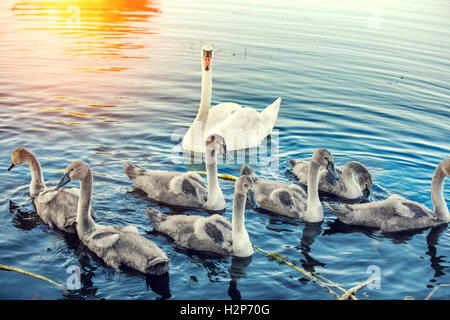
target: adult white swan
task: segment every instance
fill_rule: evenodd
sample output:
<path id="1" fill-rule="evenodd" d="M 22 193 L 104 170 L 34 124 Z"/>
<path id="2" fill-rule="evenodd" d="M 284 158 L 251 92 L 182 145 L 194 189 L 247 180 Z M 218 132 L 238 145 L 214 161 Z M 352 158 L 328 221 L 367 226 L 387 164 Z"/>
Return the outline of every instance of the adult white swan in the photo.
<path id="1" fill-rule="evenodd" d="M 443 187 L 445 177 L 450 175 L 450 158 L 443 160 L 436 169 L 433 176 L 431 186 L 431 195 L 434 207 L 434 212 L 422 204 L 405 199 L 397 195 L 391 195 L 388 199 L 381 201 L 350 205 L 351 204 L 339 204 L 341 205 L 326 203 L 326 204 L 339 220 L 346 224 L 373 227 L 378 228 L 383 232 L 393 232 L 431 227 L 450 222 L 450 216 L 443 194 Z"/>
<path id="2" fill-rule="evenodd" d="M 16 164 L 27 164 L 31 172 L 30 195 L 32 197 L 36 212 L 44 223 L 51 226 L 55 226 L 62 231 L 70 233 L 77 233 L 75 228 L 77 212 L 78 196 L 72 192 L 74 190 L 62 189 L 56 190 L 53 188 L 47 188 L 43 177 L 41 167 L 39 161 L 33 153 L 24 147 L 19 147 L 14 149 L 11 155 L 11 164 L 8 169 L 9 172 Z M 94 211 L 90 207 L 90 214 L 94 217 Z"/>
<path id="3" fill-rule="evenodd" d="M 167 271 L 169 267 L 169 259 L 166 255 L 156 244 L 139 234 L 137 228 L 133 226 L 105 226 L 95 223 L 89 214 L 89 209 L 92 201 L 93 183 L 93 176 L 89 165 L 81 161 L 74 161 L 67 168 L 56 188 L 58 189 L 73 180 L 80 180 L 80 194 L 77 211 L 76 229 L 79 237 L 82 242 L 108 265 L 116 269 L 123 265 L 148 274 L 161 274 Z"/>
<path id="4" fill-rule="evenodd" d="M 207 45 L 202 48 L 202 84 L 200 104 L 196 118 L 185 135 L 182 141 L 182 148 L 187 151 L 204 152 L 204 138 L 210 134 L 219 134 L 225 139 L 229 151 L 255 147 L 259 145 L 263 139 L 271 133 L 277 119 L 281 101 L 281 98 L 276 99 L 273 103 L 260 112 L 248 107 L 243 107 L 236 103 L 221 103 L 211 108 L 212 82 L 212 62 L 213 49 L 211 45 Z"/>

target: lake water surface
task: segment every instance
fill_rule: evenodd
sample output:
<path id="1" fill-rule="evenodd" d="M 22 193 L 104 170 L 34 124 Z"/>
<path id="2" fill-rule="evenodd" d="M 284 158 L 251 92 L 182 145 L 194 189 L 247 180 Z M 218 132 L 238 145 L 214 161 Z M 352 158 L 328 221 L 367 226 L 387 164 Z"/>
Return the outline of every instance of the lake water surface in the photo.
<path id="1" fill-rule="evenodd" d="M 81 288 L 66 294 L 53 285 L 21 274 L 0 270 L 0 299 L 332 299 L 328 293 L 295 270 L 272 261 L 257 250 L 250 260 L 210 257 L 176 247 L 168 238 L 154 232 L 143 210 L 153 206 L 167 212 L 173 210 L 147 201 L 132 186 L 121 166 L 127 160 L 148 168 L 184 171 L 203 169 L 202 165 L 188 165 L 177 149 L 180 139 L 196 115 L 200 97 L 200 49 L 206 43 L 214 44 L 212 104 L 230 101 L 261 110 L 278 97 L 283 98 L 274 133 L 270 140 L 269 155 L 252 164 L 258 174 L 267 179 L 294 182 L 285 158 L 308 158 L 317 147 L 332 150 L 337 166 L 356 159 L 368 167 L 374 178 L 374 188 L 369 200 L 382 200 L 395 193 L 432 207 L 430 184 L 435 167 L 450 154 L 450 3 L 444 0 L 386 1 L 277 1 L 73 0 L 27 1 L 5 0 L 0 3 L 0 263 L 37 273 L 65 285 L 70 265 L 81 269 Z M 343 226 L 329 210 L 325 208 L 325 221 L 317 225 L 247 210 L 246 226 L 253 244 L 265 250 L 277 251 L 308 271 L 319 273 L 347 289 L 366 280 L 376 270 L 381 280 L 372 288 L 364 288 L 356 294 L 359 299 L 424 299 L 436 285 L 450 283 L 450 233 L 448 226 L 387 236 L 375 230 Z M 141 233 L 159 245 L 171 259 L 169 272 L 162 276 L 147 276 L 128 270 L 114 271 L 94 256 L 74 238 L 49 228 L 36 215 L 28 193 L 30 174 L 25 164 L 8 171 L 11 150 L 24 145 L 39 158 L 48 186 L 55 186 L 69 162 L 79 159 L 88 162 L 94 171 L 93 203 L 98 223 L 108 225 L 136 225 Z M 234 181 L 220 180 L 227 203 L 226 218 L 231 219 Z M 240 167 L 240 163 L 220 165 L 219 172 L 238 176 Z M 432 298 L 449 299 L 450 288 L 440 288 Z M 450 190 L 447 186 L 443 195 L 450 200 Z"/>

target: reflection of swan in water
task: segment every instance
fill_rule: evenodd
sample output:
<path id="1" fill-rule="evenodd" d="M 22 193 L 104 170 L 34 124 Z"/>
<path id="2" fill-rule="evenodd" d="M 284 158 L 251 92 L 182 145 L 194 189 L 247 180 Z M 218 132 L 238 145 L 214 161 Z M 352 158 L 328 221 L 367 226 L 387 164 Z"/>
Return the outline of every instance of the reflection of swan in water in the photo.
<path id="1" fill-rule="evenodd" d="M 442 271 L 447 267 L 441 265 L 442 263 L 447 265 L 447 261 L 443 260 L 442 258 L 447 256 L 438 256 L 437 250 L 436 245 L 437 247 L 439 241 L 439 237 L 447 230 L 447 225 L 443 224 L 430 229 L 426 237 L 427 247 L 428 250 L 424 253 L 429 256 L 430 266 L 434 272 L 434 279 L 446 274 Z M 391 233 L 385 234 L 385 237 L 391 239 L 392 242 L 396 244 L 401 244 L 405 243 L 410 240 L 415 236 L 423 233 L 427 231 L 426 229 L 418 229 L 414 230 L 411 230 L 399 233 Z"/>
<path id="2" fill-rule="evenodd" d="M 172 296 L 171 295 L 169 283 L 169 274 L 170 273 L 166 272 L 164 274 L 160 275 L 155 275 L 147 274 L 145 275 L 147 288 L 149 288 L 154 292 L 160 295 L 155 299 L 159 300 L 163 300 L 168 299 Z"/>
<path id="3" fill-rule="evenodd" d="M 34 214 L 30 212 L 22 210 L 21 206 L 10 200 L 9 211 L 14 215 L 12 218 L 12 222 L 15 227 L 22 230 L 31 230 L 38 226 L 42 221 L 37 214 Z"/>
<path id="4" fill-rule="evenodd" d="M 301 263 L 302 267 L 306 270 L 310 272 L 314 272 L 314 266 L 320 266 L 324 268 L 325 264 L 311 257 L 310 253 L 312 244 L 314 243 L 316 237 L 322 233 L 322 228 L 320 223 L 306 223 L 302 234 L 302 238 L 300 240 L 300 246 L 299 248 L 305 259 Z"/>
<path id="5" fill-rule="evenodd" d="M 434 277 L 436 278 L 446 274 L 442 271 L 447 267 L 442 266 L 441 263 L 448 264 L 448 261 L 443 261 L 442 256 L 438 256 L 437 253 L 436 245 L 438 245 L 439 238 L 442 233 L 447 229 L 447 225 L 440 225 L 430 230 L 426 238 L 427 242 L 428 251 L 426 253 L 430 258 L 430 264 L 434 272 Z"/>
<path id="6" fill-rule="evenodd" d="M 394 232 L 424 228 L 433 227 L 450 222 L 450 215 L 443 194 L 444 179 L 450 175 L 450 158 L 443 160 L 437 167 L 432 178 L 431 189 L 431 195 L 434 207 L 433 212 L 422 204 L 408 200 L 394 194 L 385 200 L 358 204 L 334 204 L 326 203 L 332 212 L 343 222 L 350 225 L 358 225 L 378 228 L 383 232 Z"/>
<path id="7" fill-rule="evenodd" d="M 382 237 L 377 233 L 375 228 L 370 228 L 359 226 L 352 225 L 348 225 L 344 223 L 337 219 L 333 221 L 329 221 L 327 224 L 327 228 L 323 231 L 323 235 L 343 234 L 360 233 L 370 238 L 378 239 Z"/>
<path id="8" fill-rule="evenodd" d="M 424 229 L 420 229 L 410 230 L 399 233 L 388 233 L 382 234 L 374 228 L 370 228 L 358 226 L 347 225 L 336 219 L 335 221 L 328 223 L 327 228 L 324 230 L 323 235 L 345 234 L 360 233 L 372 239 L 373 242 L 379 243 L 383 238 L 387 238 L 391 240 L 393 244 L 398 245 L 404 244 L 412 240 L 413 237 L 417 235 L 422 234 L 428 230 Z M 434 279 L 446 274 L 443 271 L 446 267 L 441 264 L 447 264 L 447 261 L 443 260 L 443 256 L 438 256 L 436 247 L 438 244 L 439 238 L 447 229 L 447 225 L 443 224 L 430 229 L 426 239 L 428 250 L 424 253 L 429 256 L 430 266 L 434 272 Z"/>
<path id="9" fill-rule="evenodd" d="M 228 270 L 231 277 L 229 284 L 228 294 L 232 300 L 241 300 L 241 294 L 237 287 L 237 283 L 239 279 L 246 276 L 245 270 L 250 264 L 252 260 L 252 256 L 248 257 L 232 257 L 231 265 L 229 270 Z"/>

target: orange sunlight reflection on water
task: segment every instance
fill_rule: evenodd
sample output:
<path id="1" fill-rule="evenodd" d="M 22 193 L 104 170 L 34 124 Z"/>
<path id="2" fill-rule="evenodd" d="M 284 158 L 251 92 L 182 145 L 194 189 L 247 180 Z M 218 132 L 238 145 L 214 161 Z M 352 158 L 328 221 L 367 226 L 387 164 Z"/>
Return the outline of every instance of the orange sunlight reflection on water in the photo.
<path id="1" fill-rule="evenodd" d="M 152 36 L 159 33 L 157 19 L 161 14 L 158 1 L 146 0 L 66 0 L 42 1 L 36 0 L 20 1 L 6 0 L 7 9 L 5 26 L 11 26 L 2 37 L 4 48 L 7 52 L 8 60 L 3 71 L 22 83 L 24 90 L 41 94 L 43 103 L 34 109 L 40 113 L 45 113 L 49 121 L 60 124 L 79 125 L 88 120 L 98 120 L 104 122 L 120 122 L 102 114 L 102 110 L 116 108 L 121 101 L 105 95 L 92 96 L 94 92 L 114 92 L 118 84 L 129 75 L 114 79 L 111 75 L 137 68 L 139 61 L 149 58 L 152 42 Z"/>

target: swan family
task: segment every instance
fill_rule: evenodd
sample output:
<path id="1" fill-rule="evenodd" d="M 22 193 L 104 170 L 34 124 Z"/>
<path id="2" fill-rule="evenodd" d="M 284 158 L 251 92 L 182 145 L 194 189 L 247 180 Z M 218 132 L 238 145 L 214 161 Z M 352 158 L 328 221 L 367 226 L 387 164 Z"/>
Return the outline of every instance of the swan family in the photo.
<path id="1" fill-rule="evenodd" d="M 228 151 L 257 147 L 272 131 L 277 120 L 281 99 L 277 98 L 273 103 L 260 112 L 228 101 L 211 107 L 213 47 L 207 44 L 201 50 L 202 74 L 201 98 L 198 112 L 182 141 L 183 150 L 205 153 L 206 183 L 198 173 L 147 169 L 130 162 L 123 163 L 123 169 L 135 188 L 143 191 L 150 200 L 164 206 L 174 206 L 210 212 L 210 216 L 186 214 L 167 214 L 153 208 L 144 211 L 154 229 L 172 239 L 175 244 L 188 249 L 202 251 L 224 256 L 248 257 L 253 254 L 253 246 L 245 225 L 246 209 L 261 210 L 311 223 L 319 223 L 324 220 L 323 202 L 336 217 L 345 224 L 377 228 L 382 232 L 393 232 L 432 227 L 450 222 L 450 216 L 443 194 L 444 178 L 450 175 L 450 158 L 444 160 L 436 167 L 431 184 L 431 197 L 435 209 L 431 210 L 422 204 L 393 195 L 383 201 L 367 201 L 373 186 L 373 180 L 368 168 L 357 161 L 350 161 L 341 168 L 336 165 L 332 154 L 328 149 L 319 148 L 314 151 L 310 159 L 286 159 L 297 181 L 290 183 L 260 179 L 250 165 L 243 164 L 235 184 L 231 216 L 231 222 L 222 215 L 227 205 L 220 187 L 217 164 L 217 154 L 229 156 Z M 92 206 L 93 174 L 89 164 L 78 160 L 69 164 L 56 187 L 46 188 L 40 163 L 35 155 L 23 146 L 12 151 L 9 171 L 19 164 L 27 164 L 31 172 L 29 192 L 37 213 L 44 223 L 70 233 L 76 233 L 83 244 L 112 268 L 126 266 L 147 274 L 161 274 L 168 271 L 170 259 L 154 242 L 139 233 L 135 226 L 109 226 L 96 223 Z M 80 181 L 79 194 L 63 187 L 75 179 Z M 337 203 L 322 200 L 324 195 L 333 196 Z"/>

